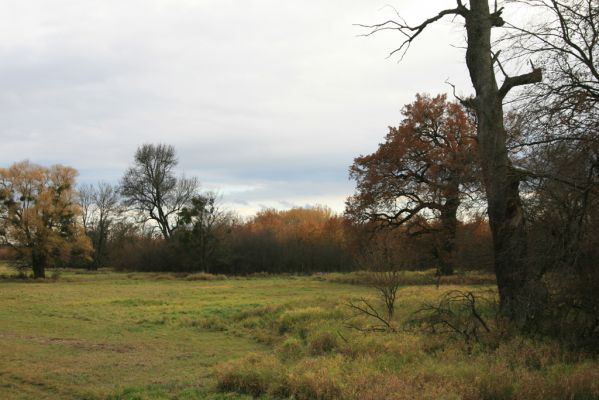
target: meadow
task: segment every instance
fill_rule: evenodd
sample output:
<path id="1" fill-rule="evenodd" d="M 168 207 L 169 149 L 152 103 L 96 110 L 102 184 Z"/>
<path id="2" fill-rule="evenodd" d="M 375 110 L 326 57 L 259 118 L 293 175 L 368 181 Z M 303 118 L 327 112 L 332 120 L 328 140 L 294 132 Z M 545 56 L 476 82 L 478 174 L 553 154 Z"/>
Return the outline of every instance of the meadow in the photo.
<path id="1" fill-rule="evenodd" d="M 399 289 L 394 320 L 396 332 L 365 332 L 349 326 L 368 327 L 371 321 L 363 315 L 356 316 L 346 304 L 353 299 L 364 298 L 376 305 L 379 299 L 374 288 L 360 284 L 360 274 L 336 274 L 305 276 L 256 276 L 233 278 L 203 274 L 118 273 L 107 270 L 95 272 L 68 270 L 42 281 L 12 279 L 6 271 L 0 285 L 0 399 L 10 399 L 360 399 L 599 399 L 599 362 L 590 354 L 566 349 L 551 341 L 490 333 L 479 341 L 467 342 L 455 335 L 428 333 L 405 324 L 424 302 L 434 303 L 442 294 L 456 289 L 491 294 L 495 286 L 479 274 L 442 282 L 438 288 L 420 272 L 405 275 L 406 284 Z"/>

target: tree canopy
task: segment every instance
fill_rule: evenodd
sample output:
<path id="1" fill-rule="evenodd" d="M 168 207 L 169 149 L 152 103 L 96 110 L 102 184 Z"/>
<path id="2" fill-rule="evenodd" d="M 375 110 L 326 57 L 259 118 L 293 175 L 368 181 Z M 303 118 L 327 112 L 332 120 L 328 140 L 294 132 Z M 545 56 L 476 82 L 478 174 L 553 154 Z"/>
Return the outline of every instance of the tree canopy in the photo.
<path id="1" fill-rule="evenodd" d="M 451 269 L 449 258 L 454 249 L 453 243 L 456 229 L 458 208 L 476 185 L 476 160 L 477 152 L 474 121 L 459 103 L 447 101 L 446 95 L 429 96 L 417 95 L 414 102 L 405 106 L 402 112 L 404 118 L 398 127 L 390 127 L 385 140 L 374 153 L 356 158 L 350 169 L 350 177 L 356 181 L 356 193 L 347 200 L 346 214 L 356 222 L 375 222 L 378 226 L 405 227 L 408 234 L 418 234 L 436 231 L 441 233 L 443 243 L 438 250 L 445 254 L 440 257 L 448 273 Z"/>
<path id="2" fill-rule="evenodd" d="M 174 147 L 170 145 L 160 144 L 144 144 L 138 148 L 135 154 L 133 165 L 125 173 L 121 181 L 121 192 L 125 199 L 125 204 L 136 210 L 139 214 L 143 222 L 150 221 L 154 222 L 165 239 L 171 238 L 178 225 L 179 213 L 185 206 L 190 204 L 192 198 L 196 195 L 199 184 L 196 178 L 176 177 L 174 169 L 178 163 Z"/>
<path id="3" fill-rule="evenodd" d="M 14 164 L 8 168 L 0 168 L 0 223 L 2 239 L 16 249 L 28 265 L 33 267 L 34 278 L 44 277 L 46 266 L 68 261 L 76 255 L 87 259 L 91 251 L 91 244 L 78 222 L 81 211 L 76 200 L 74 187 L 77 171 L 69 166 L 55 165 L 48 168 L 25 161 Z"/>

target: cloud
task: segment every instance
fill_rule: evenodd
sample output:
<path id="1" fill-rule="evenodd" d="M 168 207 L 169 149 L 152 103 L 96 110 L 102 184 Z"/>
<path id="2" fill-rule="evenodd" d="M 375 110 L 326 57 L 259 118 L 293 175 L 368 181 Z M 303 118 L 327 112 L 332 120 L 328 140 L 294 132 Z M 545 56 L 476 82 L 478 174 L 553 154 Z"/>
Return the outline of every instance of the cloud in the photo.
<path id="1" fill-rule="evenodd" d="M 299 204 L 327 203 L 339 210 L 353 189 L 346 172 L 354 157 L 374 151 L 390 126 L 399 123 L 401 106 L 412 101 L 415 92 L 437 93 L 449 89 L 444 81 L 449 77 L 464 92 L 469 93 L 462 51 L 449 46 L 463 42 L 459 29 L 445 22 L 424 34 L 401 63 L 385 57 L 401 38 L 396 34 L 385 33 L 367 38 L 356 36 L 366 31 L 351 24 L 380 21 L 395 16 L 384 2 L 335 0 L 291 2 L 264 0 L 233 1 L 229 0 L 54 0 L 5 0 L 0 21 L 0 113 L 1 165 L 27 158 L 40 163 L 64 163 L 79 168 L 81 182 L 107 180 L 116 183 L 140 144 L 157 141 L 176 145 L 182 171 L 198 176 L 207 188 L 220 190 L 231 205 L 239 205 L 244 213 L 254 211 L 262 205 L 284 207 Z M 405 14 L 419 18 L 427 11 L 413 2 L 403 2 Z"/>

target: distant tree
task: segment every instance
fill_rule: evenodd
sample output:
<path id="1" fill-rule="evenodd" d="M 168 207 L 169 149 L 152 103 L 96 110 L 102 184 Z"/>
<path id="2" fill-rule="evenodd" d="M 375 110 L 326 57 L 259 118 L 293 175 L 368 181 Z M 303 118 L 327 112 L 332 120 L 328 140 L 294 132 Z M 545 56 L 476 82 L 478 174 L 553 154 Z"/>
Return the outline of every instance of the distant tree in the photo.
<path id="1" fill-rule="evenodd" d="M 93 216 L 95 187 L 91 184 L 83 184 L 78 187 L 78 201 L 81 208 L 81 220 L 83 228 L 86 234 L 89 234 L 89 231 L 91 228 Z"/>
<path id="2" fill-rule="evenodd" d="M 213 268 L 219 261 L 219 256 L 224 255 L 218 250 L 223 250 L 224 240 L 223 236 L 228 229 L 232 219 L 231 215 L 220 208 L 218 204 L 218 197 L 215 193 L 210 192 L 194 196 L 191 200 L 190 205 L 185 207 L 179 212 L 180 226 L 178 237 L 183 245 L 185 250 L 191 257 L 191 262 L 195 269 L 199 269 L 207 272 L 212 272 Z"/>
<path id="3" fill-rule="evenodd" d="M 170 145 L 160 144 L 145 144 L 138 148 L 135 154 L 133 166 L 126 171 L 121 181 L 121 191 L 126 205 L 138 211 L 143 222 L 152 221 L 156 224 L 163 237 L 167 240 L 171 238 L 178 225 L 179 219 L 179 213 L 184 207 L 189 205 L 192 199 L 197 193 L 199 184 L 196 178 L 175 177 L 174 169 L 178 163 L 174 147 Z"/>
<path id="4" fill-rule="evenodd" d="M 120 196 L 117 187 L 101 181 L 98 185 L 93 197 L 96 210 L 95 228 L 96 234 L 96 240 L 94 241 L 95 255 L 94 263 L 96 267 L 104 265 L 106 258 L 106 247 L 111 228 L 116 218 L 118 218 L 122 211 L 120 204 Z"/>
<path id="5" fill-rule="evenodd" d="M 100 182 L 95 186 L 90 184 L 82 185 L 79 189 L 79 200 L 82 211 L 82 222 L 86 233 L 91 239 L 94 249 L 94 253 L 93 262 L 91 266 L 95 268 L 105 265 L 107 258 L 107 243 L 111 227 L 117 217 L 121 214 L 120 198 L 118 187 L 109 184 L 105 182 Z"/>
<path id="6" fill-rule="evenodd" d="M 48 168 L 25 161 L 0 169 L 0 222 L 2 240 L 15 248 L 31 267 L 35 278 L 44 278 L 46 266 L 68 261 L 74 256 L 90 257 L 91 245 L 78 222 L 82 211 L 77 203 L 74 188 L 77 171 L 70 167 L 55 165 Z"/>
<path id="7" fill-rule="evenodd" d="M 287 210 L 266 209 L 259 212 L 245 223 L 234 227 L 232 234 L 233 251 L 236 261 L 233 267 L 235 272 L 291 272 L 302 273 L 347 270 L 353 268 L 347 247 L 346 226 L 344 218 L 333 213 L 329 208 L 317 206 L 304 208 L 294 208 Z"/>
<path id="8" fill-rule="evenodd" d="M 404 119 L 398 127 L 390 127 L 388 135 L 375 153 L 356 158 L 350 169 L 350 177 L 357 181 L 356 193 L 346 202 L 346 214 L 357 223 L 374 222 L 381 226 L 397 227 L 404 226 L 408 234 L 436 233 L 441 239 L 441 245 L 437 249 L 441 273 L 450 275 L 453 271 L 453 255 L 455 248 L 455 236 L 458 222 L 457 213 L 462 201 L 476 188 L 476 155 L 475 124 L 460 104 L 447 101 L 445 94 L 434 97 L 417 95 L 415 102 L 404 107 L 403 112 Z M 431 224 L 430 219 L 436 220 Z"/>

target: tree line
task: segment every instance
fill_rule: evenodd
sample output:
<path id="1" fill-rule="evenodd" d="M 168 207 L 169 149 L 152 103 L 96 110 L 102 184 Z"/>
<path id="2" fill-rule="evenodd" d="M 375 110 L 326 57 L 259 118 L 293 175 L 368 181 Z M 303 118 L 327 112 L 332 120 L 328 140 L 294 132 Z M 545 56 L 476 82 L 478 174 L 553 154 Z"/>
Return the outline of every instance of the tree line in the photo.
<path id="1" fill-rule="evenodd" d="M 279 273 L 283 272 L 304 273 L 339 271 L 368 268 L 362 256 L 373 239 L 372 227 L 355 220 L 350 210 L 340 215 L 323 205 L 285 210 L 265 209 L 248 218 L 242 218 L 232 211 L 224 209 L 217 193 L 202 190 L 198 178 L 185 176 L 177 172 L 178 160 L 174 146 L 163 144 L 144 144 L 137 149 L 131 166 L 124 173 L 119 184 L 104 183 L 76 185 L 76 169 L 59 165 L 44 167 L 25 161 L 0 169 L 1 235 L 5 249 L 10 247 L 20 265 L 32 268 L 34 278 L 44 277 L 46 267 L 71 266 L 92 269 L 111 267 L 122 270 L 197 272 L 243 274 L 258 272 Z M 438 237 L 430 234 L 415 238 L 400 228 L 393 237 L 393 246 L 402 256 L 406 268 L 431 268 L 439 262 L 446 266 L 447 256 L 438 245 Z M 489 235 L 482 218 L 459 222 L 454 212 L 452 233 L 459 236 L 460 249 L 475 249 L 460 259 L 461 268 L 488 268 L 489 250 Z M 423 232 L 437 231 L 436 222 L 422 220 L 419 224 Z M 451 237 L 452 249 L 456 246 L 456 237 Z M 466 242 L 480 243 L 476 246 L 466 245 Z"/>

